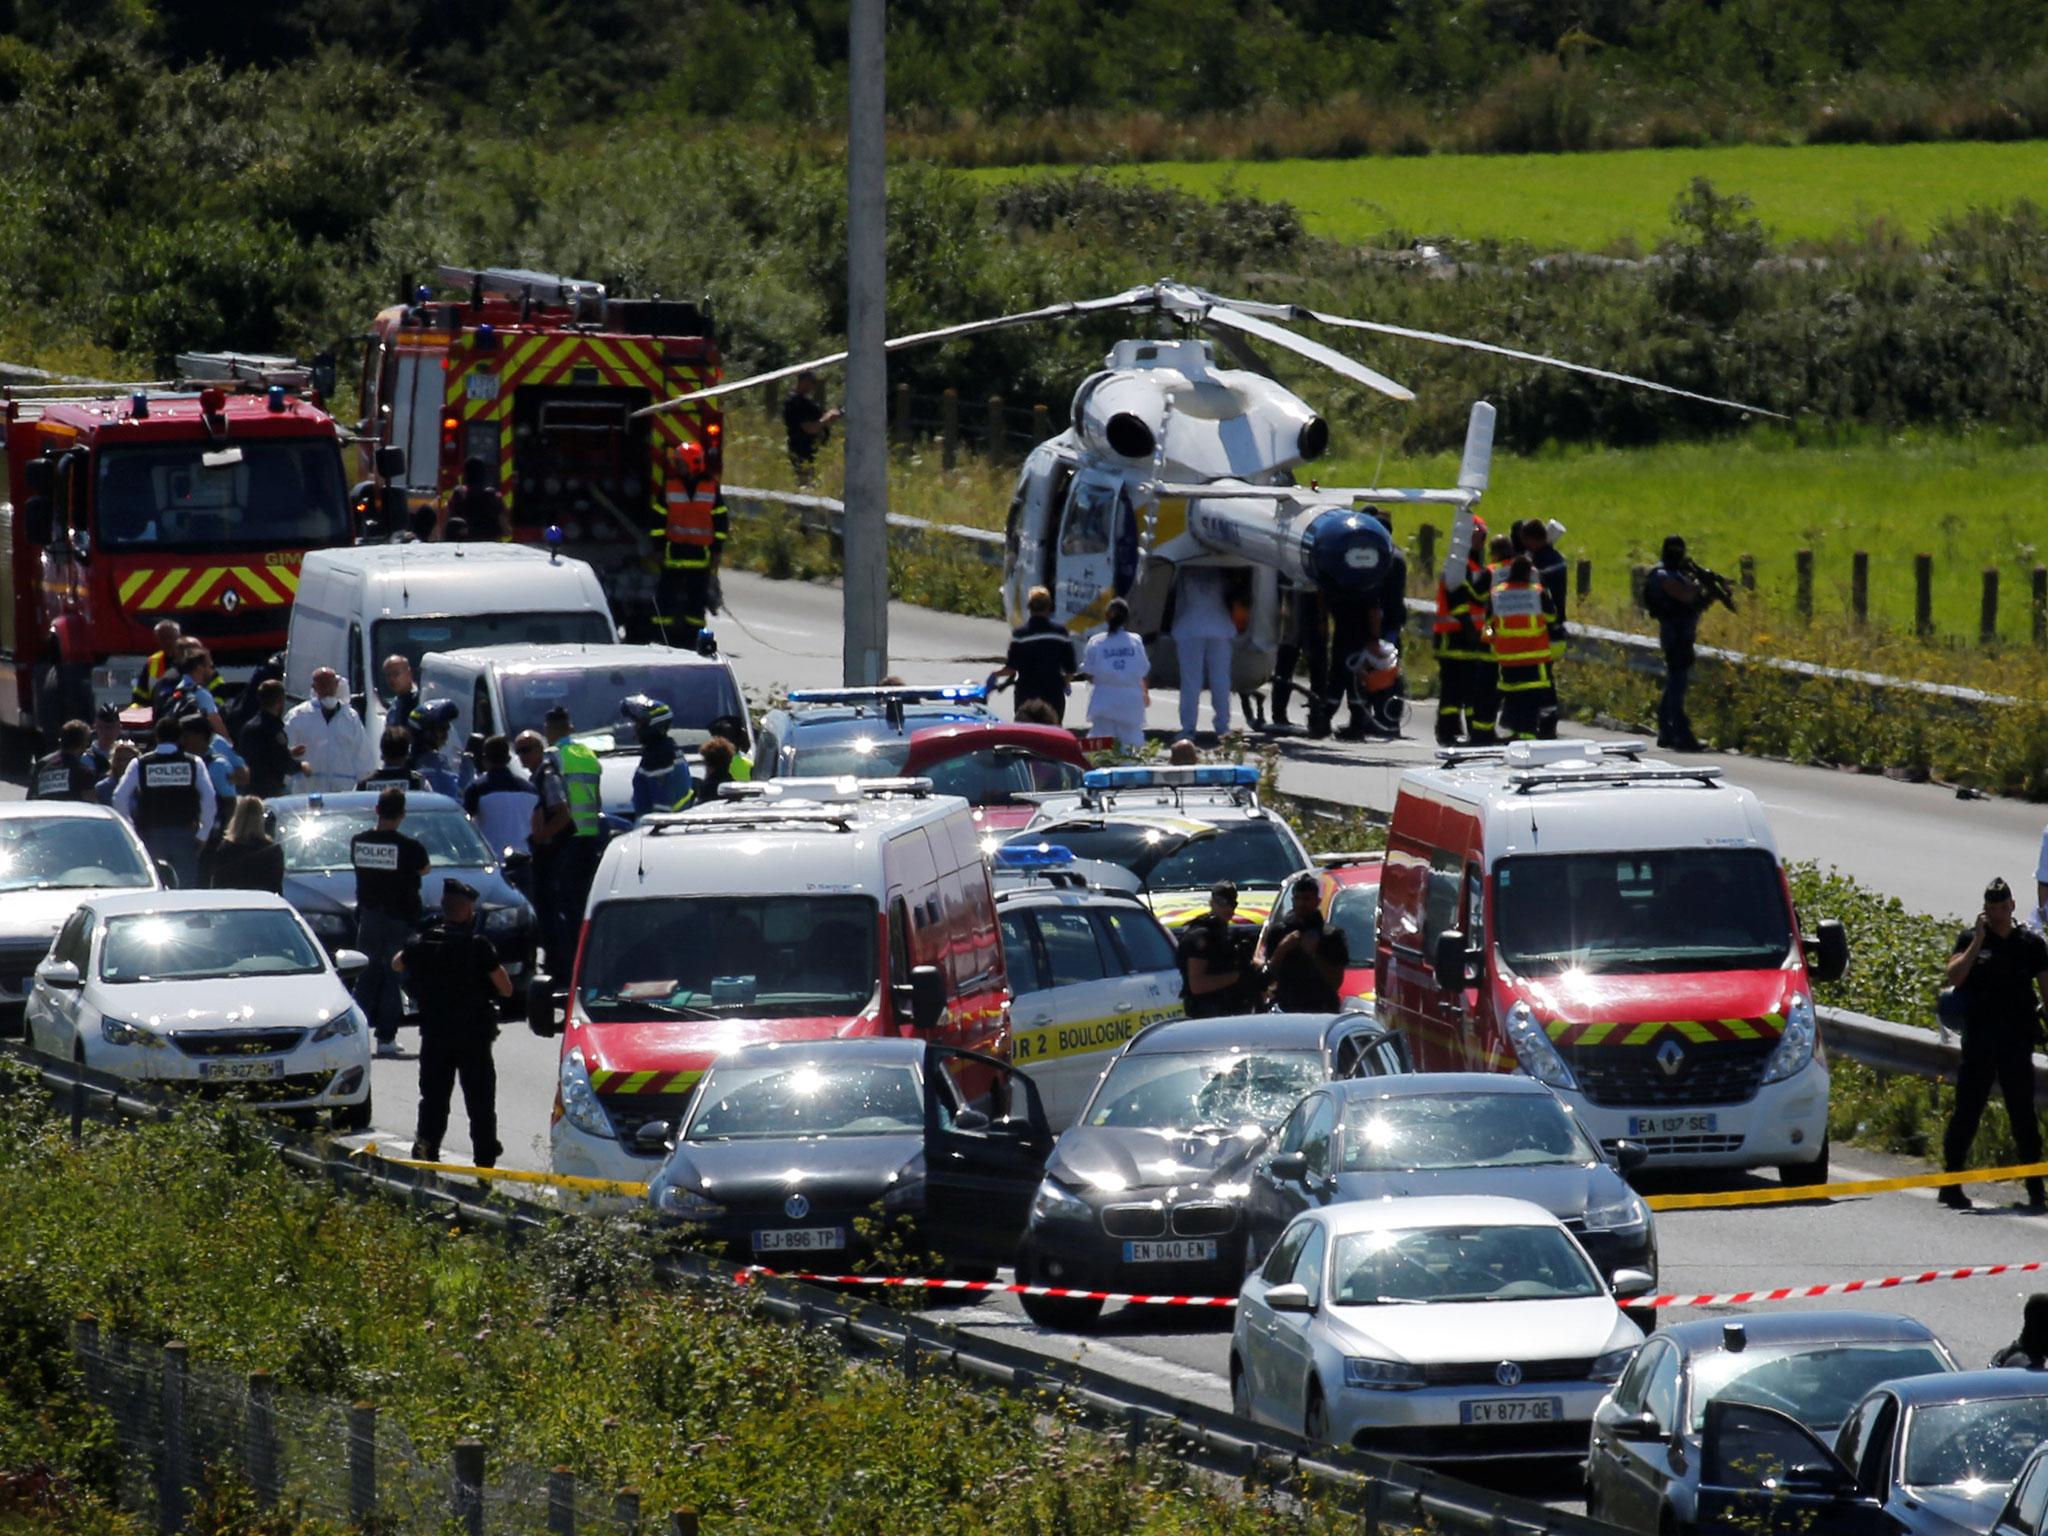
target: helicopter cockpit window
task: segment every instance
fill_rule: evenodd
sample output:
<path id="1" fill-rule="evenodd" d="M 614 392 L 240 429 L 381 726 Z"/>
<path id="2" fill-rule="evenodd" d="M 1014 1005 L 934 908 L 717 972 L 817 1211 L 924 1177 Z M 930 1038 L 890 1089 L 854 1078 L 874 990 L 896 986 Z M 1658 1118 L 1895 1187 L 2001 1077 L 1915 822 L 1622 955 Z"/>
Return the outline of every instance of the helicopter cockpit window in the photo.
<path id="1" fill-rule="evenodd" d="M 1061 555 L 1074 556 L 1107 553 L 1110 549 L 1120 508 L 1124 517 L 1129 517 L 1128 504 L 1121 485 L 1084 482 L 1076 484 L 1068 504 L 1061 542 Z"/>

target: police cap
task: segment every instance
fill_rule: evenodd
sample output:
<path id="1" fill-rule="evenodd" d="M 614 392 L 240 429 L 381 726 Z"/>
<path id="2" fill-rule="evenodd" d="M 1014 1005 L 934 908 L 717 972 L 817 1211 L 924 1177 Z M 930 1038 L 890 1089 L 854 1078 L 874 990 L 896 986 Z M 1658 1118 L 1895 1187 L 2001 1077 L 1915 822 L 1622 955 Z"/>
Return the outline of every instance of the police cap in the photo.
<path id="1" fill-rule="evenodd" d="M 475 901 L 479 895 L 477 889 L 466 882 L 452 876 L 444 880 L 442 890 L 444 902 L 451 898 L 455 898 L 468 901 Z"/>

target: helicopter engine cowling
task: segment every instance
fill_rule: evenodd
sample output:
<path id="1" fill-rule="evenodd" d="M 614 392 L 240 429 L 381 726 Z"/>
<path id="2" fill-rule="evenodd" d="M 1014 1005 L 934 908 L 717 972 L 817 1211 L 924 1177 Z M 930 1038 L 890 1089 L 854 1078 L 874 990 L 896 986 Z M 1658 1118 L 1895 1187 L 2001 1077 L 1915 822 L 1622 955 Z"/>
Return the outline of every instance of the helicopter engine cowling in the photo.
<path id="1" fill-rule="evenodd" d="M 1158 451 L 1166 417 L 1166 394 L 1159 379 L 1128 372 L 1110 371 L 1091 376 L 1077 391 L 1074 403 L 1074 424 L 1085 445 L 1097 453 L 1120 460 L 1134 467 L 1151 465 Z"/>
<path id="2" fill-rule="evenodd" d="M 1371 597 L 1379 593 L 1392 559 L 1392 540 L 1384 525 L 1368 513 L 1333 507 L 1285 518 L 1276 501 L 1255 498 L 1190 502 L 1187 532 L 1208 549 L 1276 569 L 1297 586 L 1348 596 Z"/>

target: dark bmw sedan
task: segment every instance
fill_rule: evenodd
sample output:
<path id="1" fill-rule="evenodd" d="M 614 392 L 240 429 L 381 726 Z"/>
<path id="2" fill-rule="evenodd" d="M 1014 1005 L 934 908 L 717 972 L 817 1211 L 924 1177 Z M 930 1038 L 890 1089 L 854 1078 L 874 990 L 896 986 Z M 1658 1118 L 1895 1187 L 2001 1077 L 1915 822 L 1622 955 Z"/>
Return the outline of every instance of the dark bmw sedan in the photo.
<path id="1" fill-rule="evenodd" d="M 1308 1090 L 1341 1074 L 1405 1071 L 1408 1060 L 1398 1041 L 1365 1012 L 1332 1016 L 1273 1014 L 1163 1021 L 1143 1029 L 1117 1054 L 1074 1125 L 1059 1137 L 1032 1205 L 1018 1276 L 1027 1284 L 1142 1294 L 1234 1295 L 1244 1272 L 1243 1208 L 1250 1170 L 1275 1128 Z M 1101 1302 L 1025 1295 L 1023 1309 L 1043 1327 L 1084 1328 L 1101 1313 Z"/>
<path id="2" fill-rule="evenodd" d="M 1403 1196 L 1496 1195 L 1523 1199 L 1547 1209 L 1564 1223 L 1609 1281 L 1625 1268 L 1657 1274 L 1657 1245 L 1652 1213 L 1565 1104 L 1552 1091 L 1532 1078 L 1496 1073 L 1431 1073 L 1335 1082 L 1304 1099 L 1283 1125 L 1251 1175 L 1247 1217 L 1253 1262 L 1264 1254 L 1286 1226 L 1303 1211 L 1340 1202 Z M 1625 1166 L 1631 1159 L 1625 1142 L 1619 1150 Z"/>
<path id="3" fill-rule="evenodd" d="M 644 1142 L 673 1138 L 666 1160 L 649 1187 L 649 1205 L 662 1223 L 693 1229 L 730 1260 L 778 1269 L 842 1272 L 869 1259 L 885 1234 L 892 1259 L 919 1266 L 931 1258 L 947 1274 L 984 1276 L 1012 1260 L 1051 1139 L 1035 1087 L 1025 1075 L 988 1056 L 901 1038 L 758 1044 L 726 1053 L 699 1079 L 674 1128 L 654 1121 L 638 1132 Z"/>
<path id="4" fill-rule="evenodd" d="M 352 792 L 279 797 L 267 803 L 285 853 L 284 897 L 301 914 L 330 953 L 356 943 L 356 880 L 350 857 L 351 837 L 376 825 L 376 792 Z M 477 888 L 479 920 L 518 988 L 531 973 L 538 936 L 535 912 L 525 896 L 505 878 L 503 867 L 457 801 L 439 794 L 409 794 L 402 831 L 425 845 L 431 867 L 422 882 L 422 901 L 429 915 L 439 907 L 442 881 L 453 874 Z"/>

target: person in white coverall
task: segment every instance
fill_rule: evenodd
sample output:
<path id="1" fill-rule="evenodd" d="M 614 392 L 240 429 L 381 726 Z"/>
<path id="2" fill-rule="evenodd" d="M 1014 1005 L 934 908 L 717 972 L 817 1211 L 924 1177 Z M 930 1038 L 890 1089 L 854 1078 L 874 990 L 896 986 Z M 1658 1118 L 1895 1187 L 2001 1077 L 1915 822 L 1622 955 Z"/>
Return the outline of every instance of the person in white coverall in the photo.
<path id="1" fill-rule="evenodd" d="M 1213 729 L 1220 737 L 1230 730 L 1231 660 L 1237 629 L 1229 608 L 1225 572 L 1213 567 L 1184 566 L 1178 574 L 1172 634 L 1179 664 L 1180 725 L 1184 736 L 1196 734 L 1201 690 L 1206 687 L 1210 693 Z"/>
<path id="2" fill-rule="evenodd" d="M 1089 735 L 1112 738 L 1118 747 L 1135 753 L 1144 744 L 1145 709 L 1150 700 L 1146 680 L 1149 673 L 1149 659 L 1142 639 L 1128 631 L 1129 607 L 1123 598 L 1113 598 L 1106 610 L 1107 629 L 1091 636 L 1085 645 L 1080 672 L 1092 682 L 1088 707 Z"/>
<path id="3" fill-rule="evenodd" d="M 313 696 L 288 711 L 284 718 L 285 739 L 292 748 L 304 748 L 300 755 L 309 772 L 297 789 L 310 793 L 336 793 L 354 790 L 359 779 L 368 771 L 371 757 L 365 725 L 349 703 L 339 675 L 333 668 L 317 668 L 311 679 Z"/>

